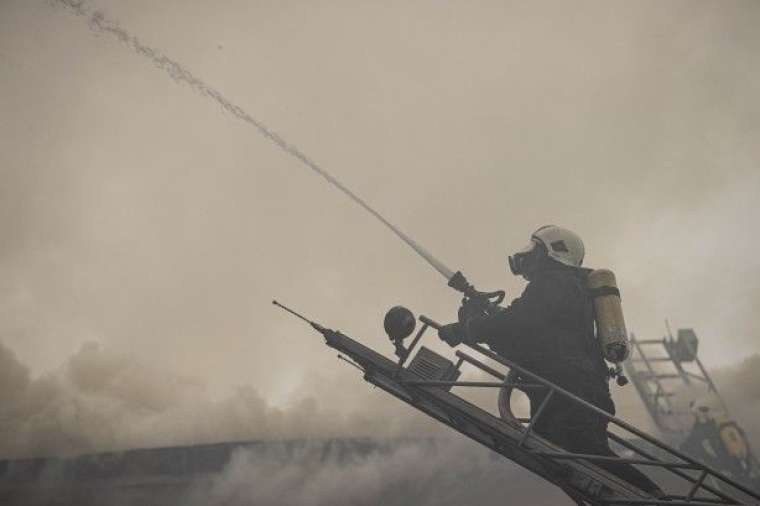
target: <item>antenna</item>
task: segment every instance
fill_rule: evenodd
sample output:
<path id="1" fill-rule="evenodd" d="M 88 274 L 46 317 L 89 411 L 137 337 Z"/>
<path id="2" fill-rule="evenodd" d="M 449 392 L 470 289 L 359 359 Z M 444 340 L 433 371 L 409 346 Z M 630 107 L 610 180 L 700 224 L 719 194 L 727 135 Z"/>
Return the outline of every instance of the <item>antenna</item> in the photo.
<path id="1" fill-rule="evenodd" d="M 284 305 L 280 303 L 276 300 L 272 300 L 272 304 L 282 309 L 307 323 L 320 333 L 324 334 L 329 329 L 327 329 L 319 324 L 310 320 L 297 312 Z"/>

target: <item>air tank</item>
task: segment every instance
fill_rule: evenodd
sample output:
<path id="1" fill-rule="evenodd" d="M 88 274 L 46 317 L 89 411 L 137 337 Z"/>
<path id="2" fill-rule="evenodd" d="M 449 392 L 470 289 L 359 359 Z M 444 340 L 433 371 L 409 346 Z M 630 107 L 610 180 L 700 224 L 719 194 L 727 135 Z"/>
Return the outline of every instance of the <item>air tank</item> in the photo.
<path id="1" fill-rule="evenodd" d="M 620 297 L 614 273 L 607 269 L 599 269 L 593 271 L 588 275 L 587 282 L 589 290 L 593 298 L 597 331 L 605 359 L 616 364 L 623 361 L 629 356 L 629 346 Z"/>

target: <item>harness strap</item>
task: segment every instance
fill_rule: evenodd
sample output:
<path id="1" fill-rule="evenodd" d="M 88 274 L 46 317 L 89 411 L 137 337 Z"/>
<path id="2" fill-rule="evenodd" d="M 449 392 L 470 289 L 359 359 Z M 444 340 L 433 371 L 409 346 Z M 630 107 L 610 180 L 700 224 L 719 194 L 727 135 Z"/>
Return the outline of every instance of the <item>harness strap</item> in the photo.
<path id="1" fill-rule="evenodd" d="M 587 292 L 592 299 L 608 295 L 615 295 L 621 297 L 618 287 L 606 286 L 595 288 L 587 288 Z"/>

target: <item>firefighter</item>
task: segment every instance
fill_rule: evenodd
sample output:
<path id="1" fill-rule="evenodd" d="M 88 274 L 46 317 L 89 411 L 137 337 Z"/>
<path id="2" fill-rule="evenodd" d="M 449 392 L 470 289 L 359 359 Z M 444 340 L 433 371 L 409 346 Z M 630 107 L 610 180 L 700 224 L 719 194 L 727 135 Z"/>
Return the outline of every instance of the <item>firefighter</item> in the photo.
<path id="1" fill-rule="evenodd" d="M 727 419 L 725 415 L 718 417 L 705 399 L 695 399 L 690 402 L 690 409 L 694 416 L 694 423 L 689 433 L 680 446 L 681 450 L 703 462 L 719 469 L 725 474 L 731 477 L 751 482 L 757 466 L 753 464 L 753 459 L 745 433 L 735 421 Z"/>
<path id="2" fill-rule="evenodd" d="M 612 415 L 616 412 L 608 387 L 609 371 L 605 363 L 601 346 L 595 336 L 594 305 L 585 281 L 591 270 L 583 268 L 584 244 L 578 235 L 564 228 L 548 225 L 534 231 L 529 246 L 508 258 L 512 274 L 523 276 L 528 282 L 524 292 L 507 307 L 489 315 L 477 314 L 440 328 L 439 337 L 453 347 L 465 341 L 486 344 L 494 351 L 569 391 Z M 570 452 L 614 456 L 607 439 L 607 419 L 561 395 L 554 395 L 533 427 L 536 433 Z M 658 486 L 630 464 L 599 462 L 599 466 L 657 497 L 665 495 Z M 530 389 L 525 392 L 529 396 L 532 417 L 547 394 L 546 389 Z"/>

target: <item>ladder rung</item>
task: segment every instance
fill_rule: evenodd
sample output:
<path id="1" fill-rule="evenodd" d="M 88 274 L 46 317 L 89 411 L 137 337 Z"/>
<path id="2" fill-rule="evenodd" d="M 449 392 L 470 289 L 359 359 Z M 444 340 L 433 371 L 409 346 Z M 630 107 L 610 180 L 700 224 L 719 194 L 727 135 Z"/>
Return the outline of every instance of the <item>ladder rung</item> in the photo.
<path id="1" fill-rule="evenodd" d="M 660 379 L 673 379 L 680 378 L 682 377 L 678 374 L 659 374 L 654 376 L 655 378 Z"/>

